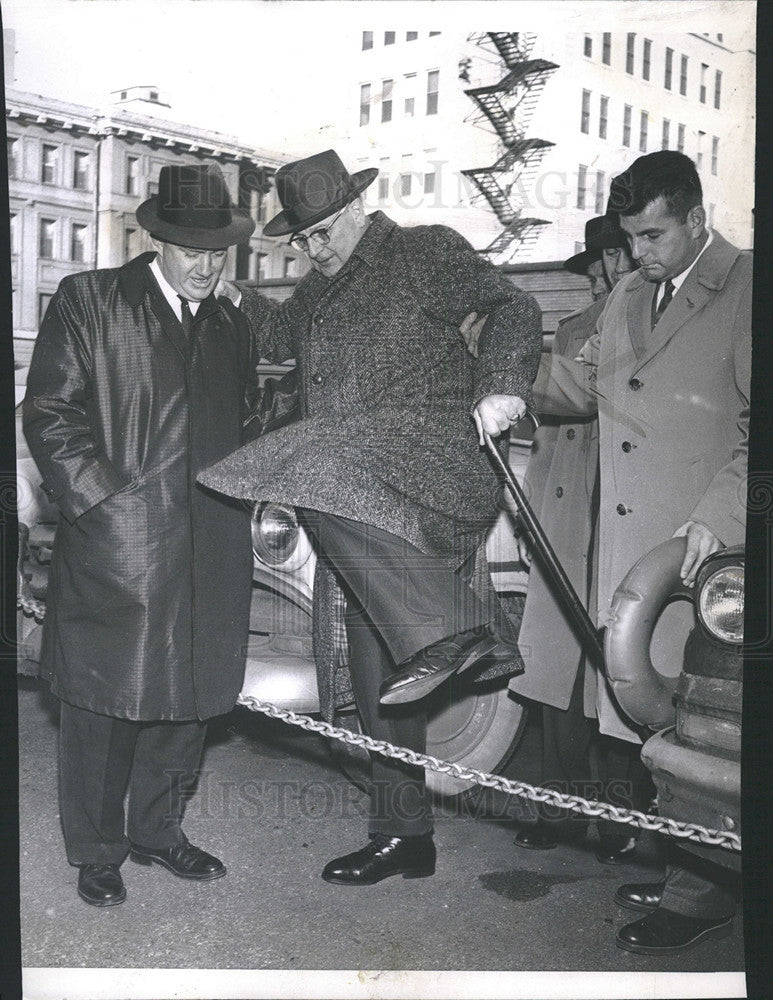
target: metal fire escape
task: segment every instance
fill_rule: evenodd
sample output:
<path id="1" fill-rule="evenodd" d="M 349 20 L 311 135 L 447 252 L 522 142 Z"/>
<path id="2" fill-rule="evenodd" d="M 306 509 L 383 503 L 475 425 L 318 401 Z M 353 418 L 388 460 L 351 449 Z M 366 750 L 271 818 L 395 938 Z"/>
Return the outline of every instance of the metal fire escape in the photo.
<path id="1" fill-rule="evenodd" d="M 502 61 L 506 74 L 495 84 L 467 89 L 465 93 L 475 102 L 474 121 L 493 128 L 501 141 L 502 153 L 493 165 L 461 171 L 476 185 L 481 196 L 486 198 L 504 229 L 482 253 L 493 258 L 510 250 L 509 259 L 534 245 L 542 227 L 550 223 L 543 219 L 524 217 L 522 205 L 518 205 L 518 191 L 522 195 L 534 179 L 543 156 L 554 143 L 538 138 L 526 138 L 527 128 L 546 81 L 557 65 L 546 60 L 530 58 L 535 35 L 514 32 L 489 32 L 472 35 L 470 39 Z"/>

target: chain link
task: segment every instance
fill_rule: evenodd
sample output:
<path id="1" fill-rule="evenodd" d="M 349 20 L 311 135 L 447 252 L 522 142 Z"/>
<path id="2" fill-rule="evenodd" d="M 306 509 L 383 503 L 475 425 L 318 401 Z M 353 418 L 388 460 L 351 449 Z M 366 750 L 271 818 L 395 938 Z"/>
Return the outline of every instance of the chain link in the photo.
<path id="1" fill-rule="evenodd" d="M 741 839 L 738 834 L 710 829 L 695 823 L 688 823 L 665 817 L 655 816 L 576 796 L 561 793 L 446 761 L 383 741 L 375 740 L 363 734 L 358 734 L 261 701 L 251 696 L 239 695 L 238 703 L 250 709 L 309 731 L 391 758 L 463 780 L 472 781 L 480 785 L 533 801 L 562 807 L 592 818 L 600 818 L 638 828 L 657 832 L 682 840 L 691 840 L 706 846 L 718 847 L 737 852 L 741 852 Z"/>
<path id="2" fill-rule="evenodd" d="M 599 802 L 512 780 L 423 754 L 319 721 L 261 701 L 251 696 L 239 695 L 238 703 L 252 710 L 329 738 L 413 765 L 418 766 L 533 801 L 562 807 L 592 818 L 600 818 L 638 828 L 658 832 L 678 839 L 695 841 L 707 846 L 713 846 L 741 852 L 741 839 L 737 834 L 709 829 L 698 824 L 681 822 L 670 818 L 645 814 L 637 810 L 629 810 L 604 802 Z M 41 623 L 45 616 L 45 603 L 35 599 L 17 595 L 17 605 L 25 614 L 32 615 Z"/>

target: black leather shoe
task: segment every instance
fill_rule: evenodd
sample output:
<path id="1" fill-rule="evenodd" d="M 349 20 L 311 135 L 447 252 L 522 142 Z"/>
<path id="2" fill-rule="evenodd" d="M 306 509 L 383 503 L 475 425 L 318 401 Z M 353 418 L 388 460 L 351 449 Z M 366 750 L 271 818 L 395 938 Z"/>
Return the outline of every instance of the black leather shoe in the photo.
<path id="1" fill-rule="evenodd" d="M 624 834 L 616 835 L 602 835 L 596 851 L 596 859 L 603 864 L 613 865 L 626 863 L 635 857 L 636 849 L 636 839 Z"/>
<path id="2" fill-rule="evenodd" d="M 547 827 L 538 823 L 531 826 L 525 827 L 519 831 L 514 839 L 514 843 L 518 846 L 522 848 L 534 850 L 547 850 L 556 848 L 558 844 L 557 839 Z"/>
<path id="3" fill-rule="evenodd" d="M 197 881 L 211 880 L 225 876 L 226 868 L 220 860 L 208 853 L 190 844 L 186 839 L 182 842 L 169 848 L 153 849 L 132 844 L 130 856 L 133 861 L 140 864 L 150 865 L 154 862 L 160 864 L 179 877 Z"/>
<path id="4" fill-rule="evenodd" d="M 688 949 L 706 940 L 724 938 L 730 934 L 732 926 L 732 917 L 708 920 L 689 917 L 667 910 L 661 906 L 636 922 L 624 926 L 617 932 L 616 943 L 619 948 L 636 953 L 654 955 L 677 953 Z"/>
<path id="5" fill-rule="evenodd" d="M 90 863 L 80 866 L 78 881 L 78 894 L 83 900 L 91 905 L 102 907 L 120 904 L 126 899 L 126 890 L 119 870 L 119 866 L 114 864 L 104 864 Z"/>
<path id="6" fill-rule="evenodd" d="M 660 906 L 665 886 L 665 880 L 657 882 L 627 883 L 619 886 L 614 895 L 614 901 L 620 905 L 630 909 L 645 912 L 652 912 Z"/>
<path id="7" fill-rule="evenodd" d="M 380 689 L 380 702 L 387 705 L 411 702 L 427 695 L 447 679 L 486 659 L 496 662 L 504 662 L 519 656 L 518 650 L 496 639 L 488 630 L 473 630 L 439 640 L 414 654 L 398 666 L 398 671 L 383 682 Z"/>
<path id="8" fill-rule="evenodd" d="M 420 878 L 432 876 L 435 872 L 436 854 L 432 834 L 404 837 L 389 837 L 383 834 L 375 834 L 368 845 L 362 849 L 329 862 L 322 871 L 322 878 L 329 883 L 354 886 L 374 884 L 390 876 L 400 874 L 405 878 Z"/>

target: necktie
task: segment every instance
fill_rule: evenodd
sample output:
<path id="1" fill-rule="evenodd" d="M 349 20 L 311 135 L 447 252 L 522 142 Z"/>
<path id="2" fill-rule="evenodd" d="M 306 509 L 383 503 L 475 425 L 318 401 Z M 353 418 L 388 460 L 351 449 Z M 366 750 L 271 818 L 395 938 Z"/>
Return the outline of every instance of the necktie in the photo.
<path id="1" fill-rule="evenodd" d="M 666 282 L 663 296 L 654 313 L 653 326 L 656 325 L 659 320 L 672 300 L 674 292 L 674 287 L 673 283 L 669 278 Z"/>
<path id="2" fill-rule="evenodd" d="M 190 308 L 189 301 L 182 296 L 178 295 L 181 303 L 181 323 L 186 336 L 189 337 L 191 332 L 192 322 L 192 314 Z"/>

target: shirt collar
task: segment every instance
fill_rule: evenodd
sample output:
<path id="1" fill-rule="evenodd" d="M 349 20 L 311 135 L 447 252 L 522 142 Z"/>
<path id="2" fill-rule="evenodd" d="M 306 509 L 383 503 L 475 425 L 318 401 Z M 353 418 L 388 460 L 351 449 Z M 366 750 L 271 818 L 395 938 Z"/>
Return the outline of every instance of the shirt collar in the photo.
<path id="1" fill-rule="evenodd" d="M 678 291 L 690 272 L 695 266 L 712 241 L 713 237 L 713 231 L 707 228 L 708 237 L 704 245 L 692 263 L 678 275 L 671 279 L 674 289 L 674 294 Z M 660 287 L 665 288 L 665 282 Z"/>
<path id="2" fill-rule="evenodd" d="M 179 295 L 164 277 L 159 265 L 157 257 L 150 262 L 150 269 L 158 284 L 161 291 L 175 314 L 176 318 L 181 321 L 182 317 L 182 305 Z M 201 303 L 198 301 L 188 300 L 191 314 L 195 316 Z"/>

